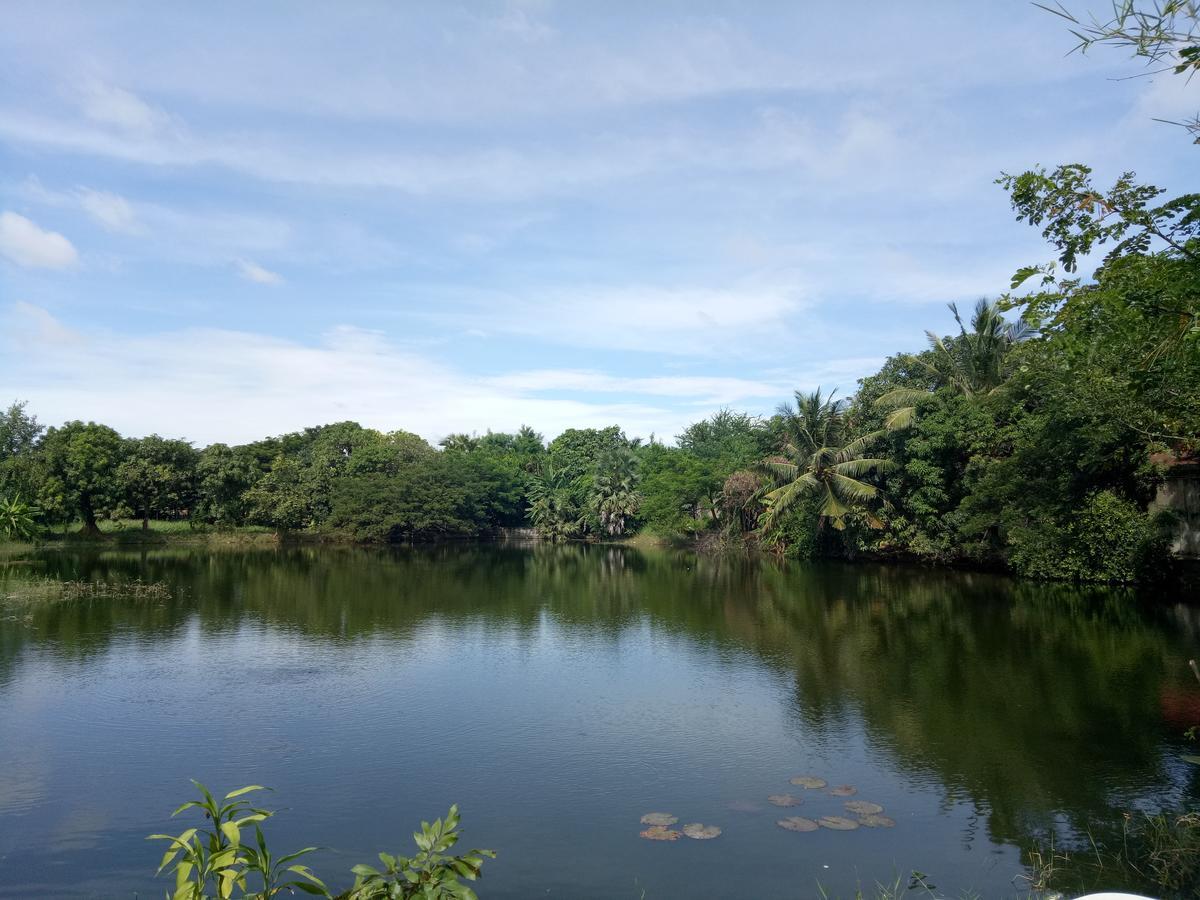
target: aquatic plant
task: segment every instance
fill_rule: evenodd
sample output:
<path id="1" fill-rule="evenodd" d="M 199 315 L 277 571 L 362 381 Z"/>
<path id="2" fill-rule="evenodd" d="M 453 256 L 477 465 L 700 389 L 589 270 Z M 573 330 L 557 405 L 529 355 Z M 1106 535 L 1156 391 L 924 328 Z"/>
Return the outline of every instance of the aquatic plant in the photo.
<path id="1" fill-rule="evenodd" d="M 643 824 L 654 826 L 667 826 L 672 825 L 678 822 L 678 818 L 668 813 L 654 812 L 644 814 L 639 821 Z"/>
<path id="2" fill-rule="evenodd" d="M 816 821 L 803 817 L 796 816 L 777 820 L 776 824 L 780 827 L 790 831 L 803 832 L 809 832 L 818 830 L 819 826 Z"/>
<path id="3" fill-rule="evenodd" d="M 204 814 L 205 826 L 186 829 L 178 835 L 154 834 L 147 839 L 170 842 L 156 873 L 171 872 L 176 877 L 172 900 L 201 900 L 213 896 L 223 899 L 236 897 L 260 900 L 298 892 L 325 897 L 332 897 L 324 882 L 297 860 L 319 849 L 310 846 L 276 858 L 268 848 L 261 824 L 275 813 L 251 805 L 246 795 L 268 789 L 255 784 L 230 791 L 219 802 L 202 783 L 192 780 L 201 797 L 178 806 L 171 817 L 193 808 Z M 356 878 L 352 889 L 339 895 L 340 900 L 370 900 L 420 898 L 427 900 L 475 900 L 476 894 L 461 880 L 473 881 L 480 877 L 484 858 L 495 858 L 495 851 L 475 849 L 461 855 L 447 854 L 460 838 L 458 806 L 451 806 L 447 816 L 432 823 L 423 822 L 413 837 L 419 852 L 410 857 L 381 853 L 382 870 L 361 864 L 351 868 Z M 244 830 L 253 825 L 254 844 L 243 842 Z"/>
<path id="4" fill-rule="evenodd" d="M 859 828 L 859 823 L 855 820 L 840 816 L 823 816 L 818 820 L 818 824 L 822 827 L 833 830 L 853 830 Z"/>
<path id="5" fill-rule="evenodd" d="M 652 826 L 640 832 L 639 836 L 647 840 L 664 841 L 672 841 L 677 840 L 682 836 L 682 832 L 678 830 L 668 828 L 661 825 L 652 825 Z"/>

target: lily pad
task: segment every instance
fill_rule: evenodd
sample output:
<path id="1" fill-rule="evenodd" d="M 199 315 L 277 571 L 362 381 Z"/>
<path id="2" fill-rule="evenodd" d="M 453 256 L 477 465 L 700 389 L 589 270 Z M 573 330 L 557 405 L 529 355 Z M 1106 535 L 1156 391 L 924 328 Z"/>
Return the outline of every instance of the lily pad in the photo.
<path id="1" fill-rule="evenodd" d="M 790 784 L 801 786 L 807 789 L 817 789 L 824 788 L 827 784 L 826 780 L 811 776 L 797 776 L 789 779 Z"/>
<path id="2" fill-rule="evenodd" d="M 647 840 L 664 841 L 673 841 L 677 840 L 682 836 L 682 832 L 659 825 L 654 825 L 640 832 L 639 836 Z"/>
<path id="3" fill-rule="evenodd" d="M 858 789 L 850 785 L 839 785 L 829 789 L 828 793 L 833 796 L 842 797 L 847 797 L 855 795 Z"/>
<path id="4" fill-rule="evenodd" d="M 853 830 L 859 828 L 859 823 L 855 820 L 840 816 L 824 816 L 818 822 L 819 826 L 834 830 Z"/>
<path id="5" fill-rule="evenodd" d="M 893 819 L 887 816 L 878 814 L 870 814 L 868 815 L 860 816 L 858 820 L 860 824 L 869 827 L 876 828 L 874 827 L 889 828 L 894 827 L 896 823 Z"/>
<path id="6" fill-rule="evenodd" d="M 816 821 L 803 817 L 795 816 L 777 820 L 777 825 L 783 829 L 799 832 L 809 832 L 817 830 L 820 827 Z"/>
<path id="7" fill-rule="evenodd" d="M 1196 765 L 1200 765 L 1200 756 L 1194 755 L 1182 755 L 1180 759 L 1191 764 Z"/>
<path id="8" fill-rule="evenodd" d="M 691 823 L 683 826 L 682 830 L 684 835 L 689 838 L 697 840 L 708 840 L 718 837 L 722 832 L 721 828 L 713 825 L 705 825 L 698 823 Z"/>
<path id="9" fill-rule="evenodd" d="M 784 807 L 789 807 L 799 805 L 804 801 L 800 798 L 790 794 L 777 794 L 772 795 L 767 798 L 769 802 L 777 806 Z"/>
<path id="10" fill-rule="evenodd" d="M 878 804 L 869 801 L 861 800 L 854 800 L 848 801 L 844 804 L 845 809 L 853 813 L 860 815 L 874 815 L 884 812 L 884 807 Z"/>
<path id="11" fill-rule="evenodd" d="M 672 825 L 678 822 L 678 818 L 668 813 L 652 812 L 642 816 L 640 820 L 642 824 L 661 827 Z"/>

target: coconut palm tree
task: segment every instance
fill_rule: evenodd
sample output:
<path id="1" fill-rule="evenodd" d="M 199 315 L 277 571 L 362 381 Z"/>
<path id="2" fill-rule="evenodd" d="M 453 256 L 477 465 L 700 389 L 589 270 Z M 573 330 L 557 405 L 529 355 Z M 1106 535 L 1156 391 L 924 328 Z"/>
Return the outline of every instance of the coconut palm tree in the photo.
<path id="1" fill-rule="evenodd" d="M 933 360 L 911 357 L 920 365 L 929 371 L 938 382 L 948 385 L 964 396 L 973 397 L 994 393 L 1006 379 L 1005 362 L 1011 348 L 1032 335 L 1032 330 L 1023 322 L 1007 322 L 1001 313 L 998 302 L 981 298 L 976 304 L 968 332 L 955 303 L 948 304 L 961 333 L 948 340 L 926 330 Z M 929 391 L 898 387 L 875 400 L 876 406 L 892 409 L 884 422 L 889 431 L 906 427 L 914 421 L 917 403 L 929 396 Z"/>
<path id="2" fill-rule="evenodd" d="M 848 426 L 842 410 L 831 395 L 823 397 L 819 389 L 809 394 L 795 391 L 795 405 L 785 403 L 779 408 L 778 415 L 783 436 L 778 454 L 763 461 L 759 466 L 775 486 L 761 495 L 766 508 L 761 520 L 764 527 L 771 528 L 787 510 L 803 497 L 818 497 L 820 522 L 840 530 L 845 527 L 845 516 L 853 510 L 866 510 L 867 505 L 879 497 L 878 488 L 860 479 L 865 476 L 886 471 L 894 465 L 890 460 L 864 456 L 866 449 L 884 433 L 879 430 L 848 441 Z M 867 511 L 868 521 L 874 526 L 880 523 Z"/>

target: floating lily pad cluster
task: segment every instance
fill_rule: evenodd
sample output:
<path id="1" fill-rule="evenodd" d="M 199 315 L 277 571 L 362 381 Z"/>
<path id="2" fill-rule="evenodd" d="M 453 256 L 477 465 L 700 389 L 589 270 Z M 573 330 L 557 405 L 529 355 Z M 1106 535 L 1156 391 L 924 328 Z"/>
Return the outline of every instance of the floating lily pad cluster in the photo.
<path id="1" fill-rule="evenodd" d="M 643 839 L 658 841 L 674 841 L 684 836 L 696 840 L 709 840 L 717 837 L 723 832 L 718 826 L 699 823 L 684 824 L 681 830 L 669 828 L 678 822 L 678 818 L 668 813 L 652 812 L 642 816 L 640 822 L 649 827 L 639 833 Z"/>
<path id="2" fill-rule="evenodd" d="M 861 827 L 878 828 L 892 828 L 897 822 L 884 814 L 884 806 L 867 800 L 855 799 L 845 801 L 842 806 L 848 815 L 824 815 L 814 818 L 790 816 L 777 820 L 776 824 L 783 829 L 796 832 L 812 832 L 823 828 L 836 831 L 850 831 Z M 718 837 L 723 831 L 717 826 L 698 823 L 684 824 L 681 829 L 670 828 L 680 820 L 670 813 L 652 812 L 641 816 L 641 823 L 649 827 L 639 833 L 641 838 L 658 841 L 676 841 L 682 836 L 697 840 L 708 840 Z M 798 775 L 789 779 L 789 784 L 811 791 L 823 791 L 829 796 L 842 798 L 855 796 L 858 792 L 853 785 L 840 785 L 829 787 L 826 780 L 812 775 Z M 794 807 L 804 803 L 804 797 L 791 793 L 769 795 L 766 801 L 778 807 Z M 729 804 L 730 809 L 739 812 L 756 812 L 762 808 L 757 804 L 749 801 L 735 801 Z"/>
<path id="3" fill-rule="evenodd" d="M 777 820 L 777 825 L 786 830 L 800 832 L 810 832 L 823 828 L 839 831 L 855 830 L 861 826 L 876 828 L 890 828 L 896 824 L 894 820 L 883 814 L 884 808 L 879 804 L 863 800 L 848 800 L 843 805 L 845 810 L 854 816 L 825 815 L 815 819 L 799 816 L 792 816 Z M 810 790 L 820 790 L 828 786 L 824 779 L 807 774 L 789 778 L 789 783 Z M 768 796 L 768 801 L 778 806 L 795 806 L 803 802 L 802 798 L 789 794 Z M 837 797 L 851 797 L 858 793 L 853 785 L 839 785 L 824 791 L 829 795 Z"/>

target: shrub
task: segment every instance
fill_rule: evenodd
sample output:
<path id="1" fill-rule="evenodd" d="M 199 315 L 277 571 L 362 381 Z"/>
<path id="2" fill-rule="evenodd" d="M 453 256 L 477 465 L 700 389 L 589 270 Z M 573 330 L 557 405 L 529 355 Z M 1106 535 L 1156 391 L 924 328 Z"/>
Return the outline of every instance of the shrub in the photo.
<path id="1" fill-rule="evenodd" d="M 1077 515 L 1066 519 L 1050 517 L 1011 527 L 1008 533 L 1010 563 L 1019 574 L 1041 578 L 1114 582 L 1130 582 L 1150 575 L 1166 558 L 1167 542 L 1154 517 L 1143 512 L 1132 502 L 1106 490 L 1090 495 Z"/>

